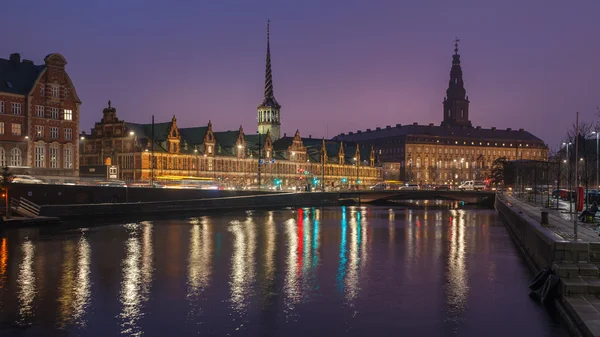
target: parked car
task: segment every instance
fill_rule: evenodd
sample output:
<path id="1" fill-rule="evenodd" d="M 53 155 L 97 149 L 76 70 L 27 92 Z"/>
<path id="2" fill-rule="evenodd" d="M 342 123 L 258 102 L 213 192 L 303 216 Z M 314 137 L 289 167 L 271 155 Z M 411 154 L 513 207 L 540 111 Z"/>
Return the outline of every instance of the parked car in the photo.
<path id="1" fill-rule="evenodd" d="M 451 186 L 449 185 L 438 185 L 434 187 L 434 190 L 439 191 L 449 191 L 451 190 Z"/>
<path id="2" fill-rule="evenodd" d="M 12 181 L 14 183 L 33 184 L 44 184 L 44 181 L 41 180 L 32 176 L 26 175 L 14 175 Z"/>
<path id="3" fill-rule="evenodd" d="M 405 186 L 400 189 L 404 190 L 419 190 L 419 185 L 417 184 L 406 184 Z"/>

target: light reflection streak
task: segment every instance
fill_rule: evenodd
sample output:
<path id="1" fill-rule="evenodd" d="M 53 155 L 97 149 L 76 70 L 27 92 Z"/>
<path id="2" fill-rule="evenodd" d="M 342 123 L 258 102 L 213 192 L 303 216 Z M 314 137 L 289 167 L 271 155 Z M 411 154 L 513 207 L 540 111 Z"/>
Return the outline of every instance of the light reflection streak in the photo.
<path id="1" fill-rule="evenodd" d="M 229 228 L 233 235 L 233 248 L 232 261 L 231 280 L 230 284 L 231 288 L 231 301 L 233 309 L 241 313 L 245 311 L 250 302 L 249 298 L 251 294 L 252 286 L 255 276 L 256 225 L 250 216 L 245 222 L 235 221 L 231 222 Z"/>
<path id="2" fill-rule="evenodd" d="M 143 331 L 138 321 L 144 316 L 143 306 L 148 299 L 152 279 L 153 267 L 152 226 L 151 222 L 143 222 L 140 224 L 129 224 L 125 226 L 129 232 L 129 237 L 125 244 L 126 255 L 122 263 L 123 271 L 123 279 L 121 284 L 120 301 L 122 305 L 122 310 L 119 316 L 121 329 L 121 334 L 136 336 L 143 335 Z M 139 228 L 142 227 L 141 234 Z M 142 237 L 140 241 L 140 234 Z"/>
<path id="3" fill-rule="evenodd" d="M 459 320 L 461 315 L 465 308 L 469 291 L 468 278 L 466 264 L 465 231 L 466 231 L 465 214 L 464 210 L 452 211 L 453 215 L 449 234 L 450 244 L 450 250 L 448 256 L 448 266 L 446 291 L 448 310 L 446 320 L 455 322 Z"/>
<path id="4" fill-rule="evenodd" d="M 19 322 L 23 323 L 31 319 L 34 315 L 33 308 L 33 304 L 36 294 L 35 274 L 33 266 L 35 253 L 35 246 L 29 239 L 25 239 L 21 247 L 23 257 L 20 266 L 17 280 L 18 292 L 17 294 L 19 303 Z"/>
<path id="5" fill-rule="evenodd" d="M 211 276 L 212 242 L 211 238 L 212 234 L 212 229 L 209 217 L 204 217 L 199 221 L 195 221 L 190 229 L 190 238 L 188 264 L 188 286 L 187 297 L 192 307 L 188 315 L 188 319 L 197 319 L 198 301 L 199 297 L 209 285 Z"/>
<path id="6" fill-rule="evenodd" d="M 5 286 L 7 276 L 6 274 L 7 268 L 8 254 L 7 239 L 3 237 L 1 241 L 0 248 L 0 289 L 3 289 Z"/>
<path id="7" fill-rule="evenodd" d="M 360 239 L 360 212 L 357 212 L 351 219 L 349 224 L 350 230 L 350 234 L 348 259 L 347 274 L 345 278 L 345 295 L 347 300 L 351 301 L 356 298 L 358 291 L 358 276 L 359 254 L 358 248 Z"/>
<path id="8" fill-rule="evenodd" d="M 91 285 L 90 276 L 91 248 L 85 235 L 82 235 L 78 243 L 77 275 L 74 292 L 73 313 L 73 318 L 75 322 L 81 326 L 85 326 L 86 324 L 84 317 L 90 304 L 90 289 Z"/>
<path id="9" fill-rule="evenodd" d="M 293 310 L 295 304 L 299 301 L 298 280 L 298 267 L 297 263 L 298 255 L 298 241 L 296 221 L 293 219 L 289 219 L 284 225 L 288 249 L 287 264 L 287 270 L 285 278 L 285 284 L 284 288 L 286 301 L 285 302 L 287 310 Z"/>
<path id="10" fill-rule="evenodd" d="M 340 225 L 341 225 L 340 249 L 339 258 L 339 263 L 337 275 L 337 280 L 338 288 L 343 294 L 344 290 L 344 281 L 346 274 L 346 269 L 347 259 L 346 254 L 347 232 L 347 227 L 348 225 L 346 215 L 346 207 L 342 205 L 342 216 Z"/>
<path id="11" fill-rule="evenodd" d="M 265 276 L 267 284 L 271 284 L 275 277 L 275 268 L 276 236 L 276 225 L 273 218 L 273 212 L 270 210 L 267 222 L 265 225 L 266 242 L 265 255 Z"/>
<path id="12" fill-rule="evenodd" d="M 59 286 L 59 306 L 58 310 L 59 316 L 58 320 L 59 322 L 59 326 L 63 327 L 68 324 L 72 316 L 74 297 L 73 290 L 75 287 L 75 249 L 74 245 L 70 240 L 63 243 L 63 249 L 64 253 L 63 258 L 63 262 L 60 273 L 61 279 Z"/>

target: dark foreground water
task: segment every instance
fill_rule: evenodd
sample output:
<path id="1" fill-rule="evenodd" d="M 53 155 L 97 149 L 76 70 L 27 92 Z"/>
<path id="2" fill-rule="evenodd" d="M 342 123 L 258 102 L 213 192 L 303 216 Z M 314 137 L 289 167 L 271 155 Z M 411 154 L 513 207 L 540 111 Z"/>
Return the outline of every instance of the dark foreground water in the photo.
<path id="1" fill-rule="evenodd" d="M 493 210 L 413 210 L 376 207 L 340 207 L 320 209 L 313 208 L 217 214 L 186 220 L 167 220 L 66 230 L 40 230 L 32 229 L 4 232 L 0 246 L 0 334 L 19 336 L 304 336 L 566 336 L 565 331 L 543 308 L 528 297 L 527 284 L 532 276 Z"/>

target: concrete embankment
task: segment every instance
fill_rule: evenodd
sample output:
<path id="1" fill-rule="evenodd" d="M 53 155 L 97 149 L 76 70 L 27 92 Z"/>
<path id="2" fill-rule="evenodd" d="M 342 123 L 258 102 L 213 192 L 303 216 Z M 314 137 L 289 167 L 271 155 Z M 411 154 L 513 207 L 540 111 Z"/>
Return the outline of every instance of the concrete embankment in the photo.
<path id="1" fill-rule="evenodd" d="M 240 209 L 290 207 L 317 206 L 330 206 L 339 204 L 339 193 L 280 193 L 276 194 L 196 199 L 172 201 L 121 203 L 85 204 L 61 205 L 41 205 L 40 215 L 52 217 L 58 217 L 65 220 L 72 219 L 91 219 L 156 214 L 164 213 L 173 214 L 215 210 Z"/>
<path id="2" fill-rule="evenodd" d="M 597 234 L 585 227 L 580 227 L 577 241 L 572 237 L 573 225 L 558 214 L 550 214 L 548 224 L 541 224 L 541 211 L 548 211 L 517 200 L 513 198 L 498 196 L 495 202 L 496 209 L 516 242 L 535 271 L 541 271 L 533 281 L 530 287 L 535 295 L 537 288 L 537 294 L 545 304 L 554 303 L 566 324 L 575 336 L 600 336 L 600 282 L 598 266 L 600 262 L 600 245 Z"/>

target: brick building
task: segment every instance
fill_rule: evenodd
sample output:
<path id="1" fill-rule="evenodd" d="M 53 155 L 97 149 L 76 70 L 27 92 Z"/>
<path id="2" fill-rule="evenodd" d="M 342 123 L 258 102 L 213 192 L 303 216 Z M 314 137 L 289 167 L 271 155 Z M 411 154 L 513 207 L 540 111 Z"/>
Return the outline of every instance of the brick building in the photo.
<path id="1" fill-rule="evenodd" d="M 74 86 L 65 69 L 66 61 L 61 54 L 51 54 L 45 57 L 43 65 L 36 65 L 30 60 L 21 59 L 19 54 L 11 54 L 9 59 L 0 59 L 0 166 L 9 166 L 14 174 L 30 174 L 43 179 L 48 182 L 61 182 L 78 179 L 78 155 L 77 136 L 79 132 L 79 107 L 81 103 Z"/>
<path id="2" fill-rule="evenodd" d="M 489 177 L 493 161 L 502 157 L 511 160 L 519 159 L 548 160 L 548 147 L 542 140 L 523 129 L 518 130 L 474 127 L 469 119 L 469 101 L 464 85 L 458 45 L 456 40 L 449 83 L 443 103 L 443 119 L 440 126 L 417 124 L 389 126 L 339 134 L 334 140 L 359 143 L 365 147 L 374 146 L 377 158 L 382 163 L 384 180 L 399 180 L 426 184 L 435 183 L 456 184 L 465 180 L 483 180 Z"/>

